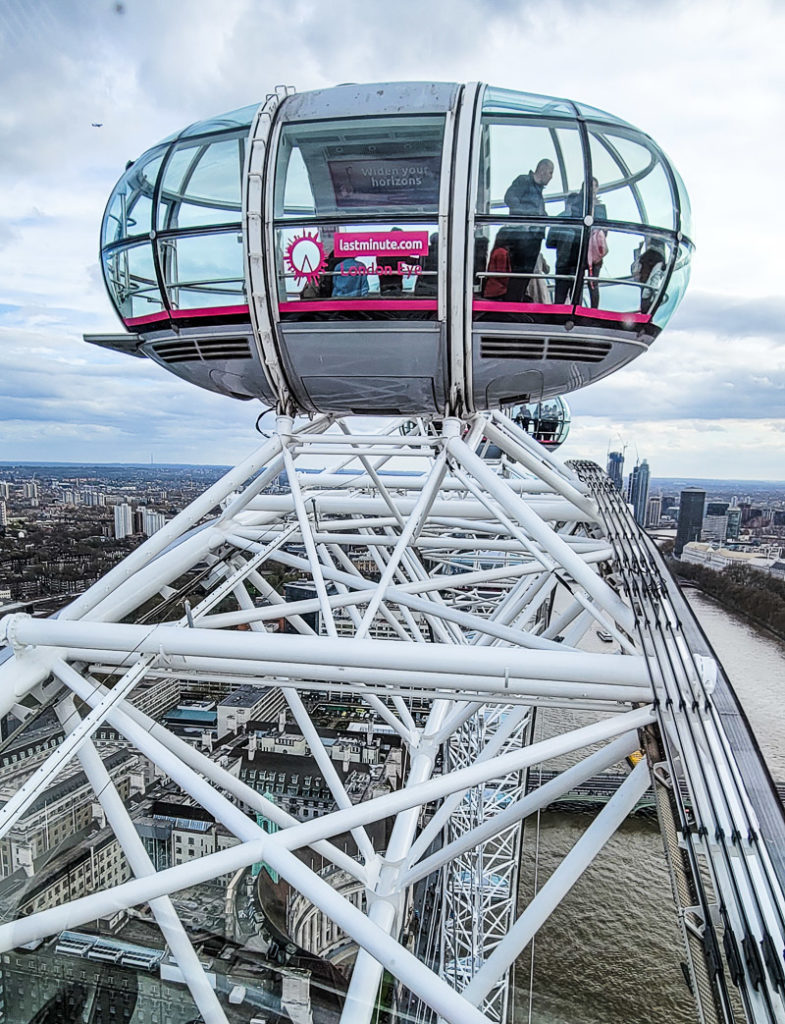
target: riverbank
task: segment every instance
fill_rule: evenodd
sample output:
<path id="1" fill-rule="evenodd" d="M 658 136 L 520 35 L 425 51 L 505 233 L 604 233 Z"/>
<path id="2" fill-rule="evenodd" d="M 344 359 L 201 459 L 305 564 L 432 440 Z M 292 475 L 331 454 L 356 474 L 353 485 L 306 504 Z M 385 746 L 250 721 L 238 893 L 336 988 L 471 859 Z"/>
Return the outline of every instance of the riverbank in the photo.
<path id="1" fill-rule="evenodd" d="M 720 572 L 703 566 L 667 558 L 668 568 L 680 582 L 689 582 L 701 593 L 722 605 L 726 611 L 785 642 L 785 582 L 753 569 L 743 566 L 730 566 Z"/>

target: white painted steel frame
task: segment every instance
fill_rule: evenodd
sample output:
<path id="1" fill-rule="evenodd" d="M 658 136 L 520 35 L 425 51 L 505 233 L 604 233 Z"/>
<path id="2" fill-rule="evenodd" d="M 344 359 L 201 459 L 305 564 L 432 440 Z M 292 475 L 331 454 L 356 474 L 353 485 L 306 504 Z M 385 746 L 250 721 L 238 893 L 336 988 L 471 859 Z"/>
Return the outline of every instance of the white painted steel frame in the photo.
<path id="1" fill-rule="evenodd" d="M 179 890 L 265 861 L 359 945 L 343 1016 L 344 1024 L 370 1021 L 385 969 L 395 978 L 398 1006 L 412 992 L 423 1020 L 433 1013 L 452 1024 L 505 1019 L 510 965 L 649 784 L 641 764 L 528 908 L 515 921 L 520 822 L 583 779 L 616 764 L 639 745 L 638 731 L 655 721 L 651 687 L 663 687 L 658 660 L 636 633 L 634 612 L 606 580 L 611 550 L 595 504 L 583 483 L 501 414 L 418 426 L 405 436 L 392 424 L 379 433 L 353 433 L 351 422 L 319 418 L 299 428 L 282 415 L 272 438 L 53 620 L 9 615 L 0 625 L 13 655 L 0 665 L 0 712 L 30 713 L 62 688 L 58 709 L 67 737 L 0 812 L 0 830 L 10 828 L 71 758 L 78 757 L 127 856 L 133 880 L 0 926 L 0 949 L 10 948 L 148 901 L 205 1021 L 225 1020 L 176 909 Z M 335 800 L 335 810 L 300 823 L 214 760 L 151 720 L 132 704 L 141 678 L 202 680 L 231 687 L 250 682 L 279 685 Z M 155 873 L 96 752 L 95 733 L 105 722 L 235 835 L 237 846 Z M 353 804 L 304 699 L 315 690 L 352 696 L 401 738 L 407 770 L 400 789 Z M 205 562 L 211 569 L 201 596 L 177 623 L 134 625 L 121 620 Z M 355 908 L 294 854 L 308 847 L 366 886 L 368 914 Z M 416 886 L 431 876 L 445 879 L 445 897 L 419 925 L 442 940 L 427 958 L 410 931 Z M 526 727 L 535 709 L 569 709 L 586 716 L 581 726 L 532 743 Z M 532 793 L 522 791 L 527 768 L 597 743 L 601 748 Z M 314 597 L 290 601 L 264 579 L 271 568 L 293 572 L 312 586 Z M 485 434 L 506 453 L 504 479 L 474 452 Z M 610 630 L 626 657 L 590 650 L 594 623 Z M 387 821 L 387 843 L 376 849 L 368 826 Z M 241 807 L 274 821 L 281 830 L 269 836 Z M 284 468 L 291 484 L 290 494 L 266 494 Z M 355 838 L 354 854 L 334 844 L 347 831 Z M 719 722 L 705 741 L 724 750 Z M 322 636 L 302 616 L 319 613 Z M 272 631 L 280 619 L 286 619 L 294 635 Z M 87 710 L 75 712 L 74 695 Z"/>

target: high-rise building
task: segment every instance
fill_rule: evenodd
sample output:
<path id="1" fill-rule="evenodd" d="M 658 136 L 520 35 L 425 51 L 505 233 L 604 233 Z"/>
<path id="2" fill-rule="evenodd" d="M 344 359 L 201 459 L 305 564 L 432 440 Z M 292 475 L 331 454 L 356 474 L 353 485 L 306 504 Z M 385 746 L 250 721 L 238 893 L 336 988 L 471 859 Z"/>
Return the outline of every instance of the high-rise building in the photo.
<path id="1" fill-rule="evenodd" d="M 658 527 L 661 516 L 661 508 L 662 502 L 660 496 L 653 496 L 648 499 L 645 526 L 648 528 Z"/>
<path id="2" fill-rule="evenodd" d="M 641 463 L 637 464 L 630 475 L 628 486 L 628 500 L 633 507 L 635 521 L 644 526 L 648 497 L 650 471 L 647 460 L 644 459 Z"/>
<path id="3" fill-rule="evenodd" d="M 624 456 L 622 452 L 613 451 L 608 454 L 607 467 L 607 473 L 611 480 L 619 491 L 622 491 L 623 474 Z"/>
<path id="4" fill-rule="evenodd" d="M 740 534 L 741 520 L 741 508 L 733 504 L 728 510 L 727 519 L 727 539 L 738 539 Z"/>
<path id="5" fill-rule="evenodd" d="M 39 497 L 38 484 L 34 481 L 28 482 L 23 485 L 23 494 L 25 499 L 35 499 Z"/>
<path id="6" fill-rule="evenodd" d="M 721 544 L 726 540 L 728 527 L 728 517 L 729 503 L 725 501 L 708 501 L 706 505 L 702 528 L 702 539 L 706 541 L 713 541 Z"/>
<path id="7" fill-rule="evenodd" d="M 4 499 L 0 499 L 0 530 L 4 533 L 7 526 L 7 512 L 6 503 Z"/>
<path id="8" fill-rule="evenodd" d="M 115 539 L 120 540 L 133 533 L 133 516 L 131 506 L 126 503 L 115 506 L 114 511 Z"/>
<path id="9" fill-rule="evenodd" d="M 701 540 L 701 532 L 706 494 L 704 490 L 697 488 L 687 488 L 681 492 L 679 514 L 674 552 L 676 557 L 680 557 L 684 547 L 689 542 Z"/>
<path id="10" fill-rule="evenodd" d="M 726 540 L 728 528 L 728 515 L 705 515 L 702 523 L 701 538 L 704 541 L 709 541 L 721 544 Z"/>
<path id="11" fill-rule="evenodd" d="M 10 486 L 8 482 L 4 481 L 0 481 L 0 499 L 8 501 L 10 497 Z"/>
<path id="12" fill-rule="evenodd" d="M 705 512 L 705 517 L 714 516 L 725 516 L 730 506 L 727 501 L 710 501 L 706 503 Z"/>
<path id="13" fill-rule="evenodd" d="M 161 513 L 149 509 L 145 509 L 143 519 L 143 532 L 149 537 L 162 528 L 166 521 L 165 516 Z"/>

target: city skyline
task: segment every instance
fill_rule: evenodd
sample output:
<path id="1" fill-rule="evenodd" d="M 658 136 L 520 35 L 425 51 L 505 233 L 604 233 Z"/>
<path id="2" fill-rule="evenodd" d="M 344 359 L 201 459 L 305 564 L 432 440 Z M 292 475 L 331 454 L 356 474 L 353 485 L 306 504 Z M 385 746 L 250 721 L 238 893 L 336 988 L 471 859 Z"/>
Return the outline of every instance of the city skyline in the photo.
<path id="1" fill-rule="evenodd" d="M 151 364 L 85 346 L 81 334 L 121 329 L 102 286 L 96 253 L 103 207 L 127 160 L 191 121 L 261 99 L 279 81 L 304 90 L 345 81 L 408 79 L 483 80 L 512 88 L 570 96 L 623 116 L 659 140 L 685 178 L 695 213 L 697 249 L 691 286 L 672 323 L 646 354 L 606 380 L 568 397 L 574 424 L 561 455 L 605 463 L 607 450 L 629 444 L 668 474 L 765 480 L 780 477 L 785 367 L 778 257 L 785 214 L 775 203 L 765 218 L 753 218 L 749 202 L 730 208 L 727 201 L 739 182 L 763 194 L 773 193 L 784 142 L 770 130 L 785 106 L 778 42 L 785 30 L 785 12 L 771 4 L 753 3 L 741 23 L 730 9 L 670 2 L 646 12 L 615 1 L 581 18 L 581 3 L 549 4 L 547 17 L 525 4 L 433 4 L 426 10 L 409 5 L 420 29 L 413 39 L 405 2 L 395 26 L 381 9 L 366 5 L 361 34 L 349 10 L 322 12 L 300 5 L 284 13 L 267 4 L 201 2 L 168 6 L 38 2 L 3 6 L 2 82 L 14 100 L 4 127 L 0 169 L 0 282 L 0 453 L 13 460 L 145 463 L 229 464 L 255 447 L 259 404 L 234 402 L 181 383 Z M 600 77 L 592 71 L 586 52 L 613 52 Z M 745 84 L 719 107 L 715 98 L 729 78 Z M 640 39 L 658 55 L 656 70 L 640 57 Z M 186 55 L 202 53 L 198 68 Z M 527 52 L 525 71 L 516 56 Z"/>

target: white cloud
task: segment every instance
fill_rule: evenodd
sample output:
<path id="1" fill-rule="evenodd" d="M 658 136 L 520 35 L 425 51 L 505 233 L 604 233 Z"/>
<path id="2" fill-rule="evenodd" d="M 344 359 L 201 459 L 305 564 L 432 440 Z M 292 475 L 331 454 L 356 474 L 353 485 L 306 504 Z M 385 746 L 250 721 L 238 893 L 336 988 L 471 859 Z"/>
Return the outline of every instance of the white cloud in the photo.
<path id="1" fill-rule="evenodd" d="M 781 57 L 785 7 L 753 0 L 740 16 L 737 4 L 671 0 L 644 5 L 615 0 L 604 3 L 447 0 L 326 5 L 307 0 L 284 3 L 244 0 L 69 0 L 8 0 L 0 9 L 0 79 L 5 100 L 0 111 L 0 323 L 5 325 L 0 352 L 0 436 L 5 457 L 52 457 L 52 445 L 81 459 L 143 458 L 152 443 L 172 447 L 171 458 L 227 462 L 252 445 L 253 408 L 190 388 L 151 365 L 88 349 L 78 340 L 82 332 L 119 329 L 97 269 L 98 229 L 106 198 L 128 159 L 189 122 L 261 99 L 278 82 L 314 89 L 339 82 L 405 79 L 485 80 L 511 88 L 569 96 L 611 111 L 652 133 L 674 160 L 692 193 L 698 247 L 691 289 L 673 324 L 644 357 L 611 378 L 569 399 L 576 415 L 569 455 L 580 441 L 600 459 L 614 430 L 637 442 L 641 454 L 664 459 L 655 472 L 751 476 L 752 463 L 777 476 L 785 379 L 781 255 L 785 218 L 780 169 L 785 161 L 785 141 L 779 129 L 785 113 L 785 69 Z"/>

